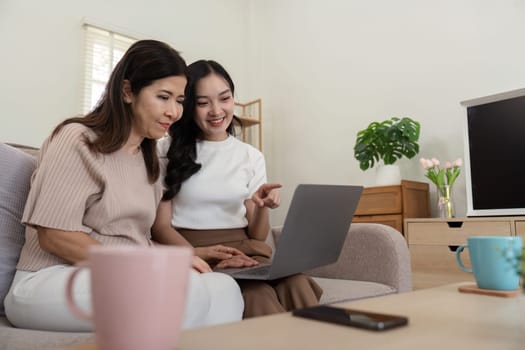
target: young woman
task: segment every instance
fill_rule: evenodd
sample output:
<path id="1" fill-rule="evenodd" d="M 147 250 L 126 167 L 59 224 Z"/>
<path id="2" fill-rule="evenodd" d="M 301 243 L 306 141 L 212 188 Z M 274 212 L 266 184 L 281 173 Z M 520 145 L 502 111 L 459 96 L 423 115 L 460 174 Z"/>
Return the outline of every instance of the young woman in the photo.
<path id="1" fill-rule="evenodd" d="M 188 66 L 188 83 L 186 89 L 185 109 L 181 121 L 171 126 L 169 131 L 170 137 L 158 142 L 162 161 L 164 157 L 168 161 L 165 179 L 166 190 L 163 197 L 152 234 L 158 241 L 173 244 L 193 245 L 197 254 L 211 264 L 222 268 L 252 266 L 271 257 L 271 248 L 264 243 L 269 232 L 268 209 L 277 207 L 280 200 L 278 190 L 280 184 L 267 184 L 264 157 L 257 149 L 233 137 L 234 105 L 234 84 L 226 70 L 217 62 L 200 60 Z M 305 275 L 300 274 L 270 282 L 248 281 L 239 281 L 245 304 L 244 318 L 286 311 L 317 304 L 322 291 L 316 283 Z"/>
<path id="2" fill-rule="evenodd" d="M 76 319 L 67 309 L 64 293 L 66 280 L 73 269 L 71 265 L 85 259 L 89 247 L 95 245 L 152 245 L 151 229 L 162 194 L 162 186 L 159 180 L 159 164 L 156 148 L 156 139 L 163 137 L 170 126 L 181 118 L 183 108 L 186 64 L 177 51 L 164 43 L 152 40 L 143 40 L 132 45 L 114 69 L 102 97 L 94 110 L 84 117 L 72 118 L 60 123 L 43 145 L 37 168 L 34 172 L 23 218 L 26 228 L 26 238 L 12 286 L 5 300 L 6 313 L 10 322 L 16 327 L 60 331 L 91 331 L 92 327 L 90 323 Z M 224 274 L 212 273 L 199 274 L 193 270 L 191 274 L 184 328 L 237 320 L 242 316 L 243 302 L 239 289 L 234 280 Z M 79 305 L 90 308 L 90 285 L 89 272 L 85 271 L 77 280 L 74 292 Z M 197 257 L 193 266 L 200 271 L 210 271 L 209 266 Z"/>

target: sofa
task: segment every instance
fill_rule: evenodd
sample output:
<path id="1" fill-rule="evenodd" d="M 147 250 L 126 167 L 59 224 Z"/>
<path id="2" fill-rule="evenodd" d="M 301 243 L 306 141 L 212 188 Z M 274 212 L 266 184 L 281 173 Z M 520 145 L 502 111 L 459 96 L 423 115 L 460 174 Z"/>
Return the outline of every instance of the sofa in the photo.
<path id="1" fill-rule="evenodd" d="M 332 303 L 374 297 L 394 293 L 408 292 L 412 289 L 410 258 L 406 241 L 400 233 L 391 227 L 378 224 L 357 223 L 351 225 L 338 260 L 333 264 L 305 272 L 313 277 L 324 290 L 320 303 Z M 3 300 L 11 283 L 24 238 L 24 228 L 20 222 L 26 197 L 29 190 L 30 177 L 36 165 L 37 149 L 15 145 L 0 144 L 0 319 L 0 350 L 38 350 L 52 349 L 77 343 L 94 341 L 94 335 L 90 333 L 72 333 L 41 331 L 14 328 L 6 319 L 3 306 Z M 268 243 L 274 246 L 278 244 L 281 228 L 276 226 L 269 235 Z"/>

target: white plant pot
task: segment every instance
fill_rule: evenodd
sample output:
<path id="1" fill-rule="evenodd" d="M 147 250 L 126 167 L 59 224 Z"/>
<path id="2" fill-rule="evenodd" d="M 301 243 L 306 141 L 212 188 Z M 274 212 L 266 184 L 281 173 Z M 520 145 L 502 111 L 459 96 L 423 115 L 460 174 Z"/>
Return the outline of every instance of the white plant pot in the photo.
<path id="1" fill-rule="evenodd" d="M 394 165 L 381 165 L 377 166 L 376 171 L 376 186 L 399 185 L 401 182 L 401 178 L 400 169 L 398 165 L 392 164 Z"/>

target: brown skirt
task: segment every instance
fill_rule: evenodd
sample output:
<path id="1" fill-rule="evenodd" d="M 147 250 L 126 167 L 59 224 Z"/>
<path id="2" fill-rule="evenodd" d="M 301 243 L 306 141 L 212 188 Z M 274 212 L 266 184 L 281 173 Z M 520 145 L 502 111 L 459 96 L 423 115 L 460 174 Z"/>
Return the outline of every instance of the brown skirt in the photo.
<path id="1" fill-rule="evenodd" d="M 243 318 L 259 316 L 289 311 L 300 308 L 317 305 L 322 294 L 322 290 L 313 279 L 303 274 L 299 274 L 271 281 L 238 280 L 243 295 L 245 306 Z M 210 246 L 220 244 L 238 249 L 247 255 L 259 261 L 267 261 L 271 258 L 272 250 L 266 243 L 249 238 L 244 229 L 210 230 L 196 230 L 178 229 L 179 233 L 195 247 Z"/>

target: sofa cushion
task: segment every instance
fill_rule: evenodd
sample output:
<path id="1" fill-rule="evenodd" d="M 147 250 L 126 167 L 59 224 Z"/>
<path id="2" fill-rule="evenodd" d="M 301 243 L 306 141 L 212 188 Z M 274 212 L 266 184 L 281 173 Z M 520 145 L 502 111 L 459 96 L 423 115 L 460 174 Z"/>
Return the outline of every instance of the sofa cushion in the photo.
<path id="1" fill-rule="evenodd" d="M 1 171 L 0 182 L 0 315 L 5 315 L 3 301 L 10 287 L 15 271 L 21 249 L 24 243 L 24 227 L 21 223 L 21 219 L 30 184 L 30 179 L 36 165 L 36 159 L 28 154 L 7 145 L 0 143 L 0 167 Z"/>
<path id="2" fill-rule="evenodd" d="M 313 277 L 313 278 L 323 290 L 323 294 L 320 300 L 320 304 L 328 304 L 373 297 L 396 293 L 396 289 L 386 285 L 379 283 L 363 281 L 350 280 L 327 278 Z"/>
<path id="3" fill-rule="evenodd" d="M 95 342 L 95 335 L 91 333 L 61 332 L 57 332 L 33 330 L 13 328 L 4 316 L 0 316 L 0 349 L 5 350 L 33 350 L 52 349 L 65 347 L 80 343 Z"/>

